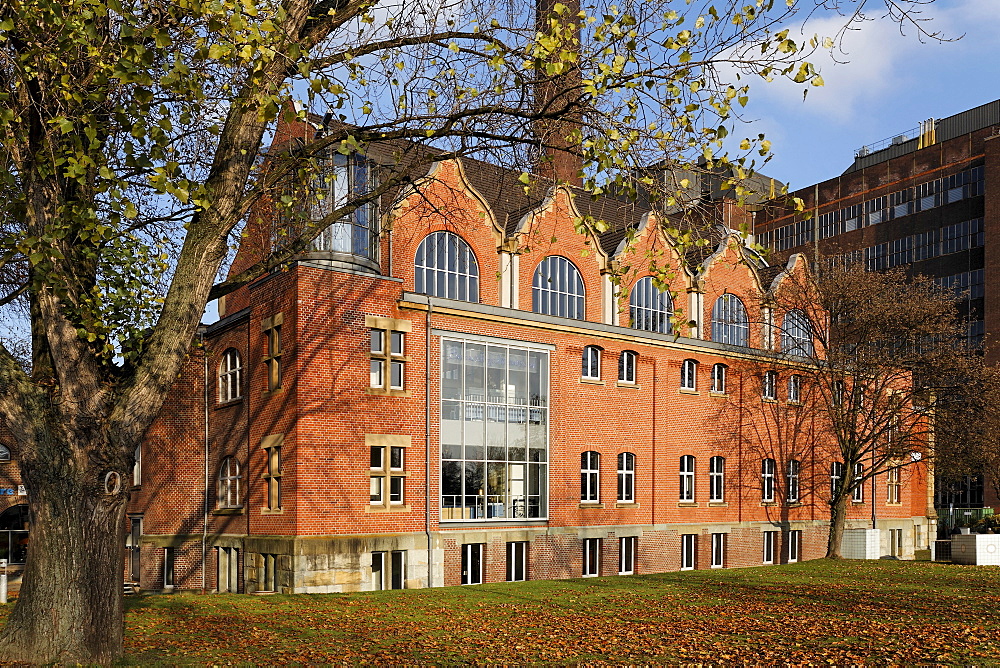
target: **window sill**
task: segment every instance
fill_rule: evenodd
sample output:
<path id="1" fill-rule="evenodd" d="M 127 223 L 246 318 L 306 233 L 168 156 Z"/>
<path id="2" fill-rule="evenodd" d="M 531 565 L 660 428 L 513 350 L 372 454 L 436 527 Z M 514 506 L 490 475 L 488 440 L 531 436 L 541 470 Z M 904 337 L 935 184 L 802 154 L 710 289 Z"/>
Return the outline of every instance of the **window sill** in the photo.
<path id="1" fill-rule="evenodd" d="M 614 506 L 615 509 L 636 509 L 640 508 L 640 504 L 637 502 L 616 502 Z"/>
<path id="2" fill-rule="evenodd" d="M 617 387 L 635 389 L 640 389 L 641 387 L 639 384 L 622 381 L 618 381 L 616 384 Z"/>
<path id="3" fill-rule="evenodd" d="M 729 506 L 728 502 L 720 501 L 711 501 L 707 503 L 707 507 L 728 508 Z"/>
<path id="4" fill-rule="evenodd" d="M 243 507 L 235 507 L 231 508 L 223 508 L 217 509 L 212 512 L 212 515 L 219 516 L 228 516 L 243 515 L 245 511 Z"/>
<path id="5" fill-rule="evenodd" d="M 365 513 L 374 514 L 400 512 L 410 512 L 411 508 L 410 505 L 396 504 L 390 505 L 368 505 Z"/>
<path id="6" fill-rule="evenodd" d="M 719 398 L 728 398 L 728 393 L 722 392 L 709 391 L 709 395 L 710 397 Z"/>
<path id="7" fill-rule="evenodd" d="M 761 507 L 777 507 L 781 505 L 779 502 L 773 501 L 763 501 L 758 505 Z"/>
<path id="8" fill-rule="evenodd" d="M 605 382 L 599 379 L 591 378 L 581 377 L 579 381 L 582 384 L 605 385 Z"/>
<path id="9" fill-rule="evenodd" d="M 787 405 L 795 407 L 800 407 L 804 406 L 804 403 L 800 401 L 789 401 L 788 400 Z"/>
<path id="10" fill-rule="evenodd" d="M 903 505 L 901 502 L 886 502 L 885 506 L 895 507 L 899 507 Z"/>
<path id="11" fill-rule="evenodd" d="M 241 396 L 235 399 L 231 400 L 225 402 L 217 403 L 214 408 L 216 410 L 224 409 L 240 405 L 244 403 L 244 397 Z"/>
<path id="12" fill-rule="evenodd" d="M 795 502 L 790 502 L 786 503 L 786 507 L 793 508 L 803 507 L 804 503 L 800 501 L 793 501 Z"/>
<path id="13" fill-rule="evenodd" d="M 682 501 L 677 503 L 677 508 L 693 508 L 700 507 L 700 504 L 698 502 L 688 501 Z"/>
<path id="14" fill-rule="evenodd" d="M 604 509 L 605 507 L 603 503 L 588 503 L 582 502 L 577 506 L 581 509 Z"/>
<path id="15" fill-rule="evenodd" d="M 283 508 L 274 509 L 266 508 L 260 508 L 260 515 L 280 515 L 284 512 Z"/>
<path id="16" fill-rule="evenodd" d="M 678 391 L 679 394 L 689 395 L 696 396 L 700 396 L 700 392 L 694 389 L 684 388 L 680 388 Z"/>
<path id="17" fill-rule="evenodd" d="M 285 387 L 279 387 L 272 390 L 264 390 L 261 394 L 262 398 L 268 398 L 273 396 L 280 395 L 283 391 Z"/>
<path id="18" fill-rule="evenodd" d="M 860 501 L 852 500 L 851 503 L 854 506 L 859 506 L 864 505 L 865 502 L 864 501 Z"/>
<path id="19" fill-rule="evenodd" d="M 371 396 L 392 397 L 409 398 L 413 395 L 410 391 L 404 390 L 394 389 L 372 388 L 370 387 L 366 389 L 366 393 Z"/>
<path id="20" fill-rule="evenodd" d="M 779 401 L 775 398 L 767 397 L 761 397 L 762 403 L 773 404 L 777 404 L 778 402 Z"/>

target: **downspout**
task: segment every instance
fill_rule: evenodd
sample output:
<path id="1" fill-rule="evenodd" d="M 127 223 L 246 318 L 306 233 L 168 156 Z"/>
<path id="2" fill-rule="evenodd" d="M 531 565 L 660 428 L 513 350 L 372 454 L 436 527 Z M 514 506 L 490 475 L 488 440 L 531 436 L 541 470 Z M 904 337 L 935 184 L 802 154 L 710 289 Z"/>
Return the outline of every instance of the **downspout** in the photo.
<path id="1" fill-rule="evenodd" d="M 877 529 L 877 519 L 876 498 L 877 484 L 875 472 L 875 454 L 873 450 L 872 455 L 872 472 L 871 481 L 872 485 L 871 492 L 871 513 L 872 529 Z"/>
<path id="2" fill-rule="evenodd" d="M 204 483 L 203 506 L 203 532 L 201 544 L 201 588 L 203 594 L 206 590 L 207 542 L 207 526 L 209 511 L 209 397 L 209 372 L 207 351 L 205 345 L 204 331 L 200 331 L 199 335 L 203 358 L 203 385 L 204 437 Z"/>
<path id="3" fill-rule="evenodd" d="M 741 371 L 739 375 L 739 394 L 740 410 L 739 410 L 737 443 L 738 447 L 737 466 L 737 480 L 738 522 L 742 523 L 743 499 L 743 479 L 742 436 L 743 414 L 745 409 L 744 396 L 744 375 Z"/>
<path id="4" fill-rule="evenodd" d="M 653 360 L 652 383 L 652 483 L 651 514 L 651 523 L 655 525 L 657 493 L 656 478 L 657 465 L 656 452 L 656 421 L 657 417 L 656 408 L 656 374 L 657 360 L 654 355 Z"/>
<path id="5" fill-rule="evenodd" d="M 433 569 L 430 517 L 430 469 L 431 403 L 430 395 L 431 381 L 431 329 L 432 299 L 428 294 L 427 301 L 428 306 L 425 322 L 425 468 L 425 530 L 427 545 L 427 588 L 432 587 Z"/>

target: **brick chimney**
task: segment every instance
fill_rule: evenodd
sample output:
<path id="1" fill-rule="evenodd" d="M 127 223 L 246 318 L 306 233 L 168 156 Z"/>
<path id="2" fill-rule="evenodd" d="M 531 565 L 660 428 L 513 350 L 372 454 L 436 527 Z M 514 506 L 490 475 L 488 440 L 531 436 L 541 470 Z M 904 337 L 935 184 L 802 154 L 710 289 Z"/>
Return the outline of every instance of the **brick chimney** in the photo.
<path id="1" fill-rule="evenodd" d="M 556 117 L 535 119 L 532 129 L 539 146 L 539 152 L 537 172 L 539 176 L 582 187 L 582 153 L 579 138 L 571 138 L 574 133 L 579 134 L 582 128 L 582 111 L 577 104 Z M 579 101 L 582 94 L 580 70 L 576 64 L 568 63 L 572 67 L 558 74 L 546 75 L 543 64 L 538 72 L 534 92 L 534 106 L 537 114 L 561 110 Z M 565 26 L 572 26 L 568 41 L 563 44 L 561 51 L 578 47 L 580 36 L 580 0 L 535 0 L 538 32 L 549 33 L 550 19 L 555 19 Z M 561 4 L 567 8 L 562 14 L 555 13 L 556 4 Z M 553 62 L 561 62 L 558 51 L 551 57 Z"/>

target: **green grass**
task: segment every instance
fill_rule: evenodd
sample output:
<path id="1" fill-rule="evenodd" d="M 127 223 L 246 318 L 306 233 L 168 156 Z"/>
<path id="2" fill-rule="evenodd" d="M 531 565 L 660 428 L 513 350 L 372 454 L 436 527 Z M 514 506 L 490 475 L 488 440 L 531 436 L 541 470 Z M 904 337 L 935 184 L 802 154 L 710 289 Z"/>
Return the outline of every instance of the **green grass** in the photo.
<path id="1" fill-rule="evenodd" d="M 128 599 L 126 663 L 144 665 L 189 664 L 446 663 L 576 662 L 635 663 L 651 662 L 858 663 L 980 663 L 1000 661 L 1000 568 L 906 562 L 815 561 L 785 566 L 433 589 L 329 595 L 261 596 L 179 594 Z"/>

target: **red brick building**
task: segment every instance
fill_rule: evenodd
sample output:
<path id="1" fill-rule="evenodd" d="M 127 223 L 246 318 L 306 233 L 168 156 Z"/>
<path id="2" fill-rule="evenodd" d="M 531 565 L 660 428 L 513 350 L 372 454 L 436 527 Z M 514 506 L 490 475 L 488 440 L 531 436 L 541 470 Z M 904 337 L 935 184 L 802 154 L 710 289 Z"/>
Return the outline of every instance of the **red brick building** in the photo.
<path id="1" fill-rule="evenodd" d="M 831 466 L 808 419 L 794 449 L 767 442 L 760 405 L 794 403 L 781 384 L 773 396 L 762 397 L 759 364 L 769 364 L 784 379 L 795 366 L 775 354 L 771 323 L 783 316 L 768 305 L 786 275 L 807 270 L 800 256 L 770 267 L 730 234 L 706 255 L 681 257 L 660 230 L 655 214 L 610 198 L 595 200 L 563 185 L 532 199 L 509 172 L 474 160 L 447 160 L 379 211 L 371 206 L 328 228 L 301 259 L 227 297 L 217 323 L 207 326 L 143 446 L 129 510 L 133 528 L 128 571 L 146 590 L 172 587 L 247 592 L 325 592 L 749 566 L 817 558 L 825 553 Z M 927 476 L 915 465 L 895 502 L 867 499 L 852 505 L 852 526 L 870 528 L 876 502 L 879 528 L 903 531 L 903 557 L 927 545 Z M 275 243 L 270 220 L 249 227 L 233 271 L 254 263 Z M 335 183 L 366 183 L 376 167 L 356 156 L 331 162 Z M 612 230 L 600 236 L 577 233 L 573 223 L 583 214 L 607 220 Z M 670 290 L 662 293 L 652 279 L 651 258 Z"/>

